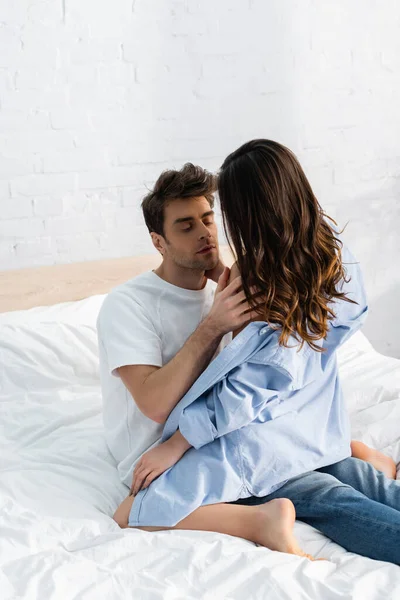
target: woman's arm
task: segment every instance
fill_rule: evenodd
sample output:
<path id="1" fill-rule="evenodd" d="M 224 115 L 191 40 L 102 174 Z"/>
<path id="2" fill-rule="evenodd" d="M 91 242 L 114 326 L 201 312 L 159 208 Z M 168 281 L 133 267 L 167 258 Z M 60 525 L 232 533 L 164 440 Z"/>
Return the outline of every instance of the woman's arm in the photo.
<path id="1" fill-rule="evenodd" d="M 166 441 L 145 453 L 137 463 L 133 475 L 131 493 L 135 495 L 163 473 L 177 463 L 190 447 L 198 448 L 217 439 L 254 421 L 270 401 L 277 398 L 280 391 L 286 391 L 290 387 L 292 380 L 289 374 L 284 370 L 275 366 L 262 364 L 258 365 L 244 363 L 235 369 L 225 378 L 183 410 L 179 420 L 179 429 Z M 268 414 L 264 413 L 263 418 L 268 421 Z"/>
<path id="2" fill-rule="evenodd" d="M 136 495 L 140 490 L 146 488 L 155 479 L 178 462 L 183 455 L 191 446 L 178 430 L 174 435 L 165 442 L 143 454 L 137 463 L 134 469 L 130 494 Z"/>
<path id="3" fill-rule="evenodd" d="M 264 411 L 263 417 L 268 420 L 268 413 L 264 410 L 270 402 L 278 399 L 279 394 L 292 389 L 292 377 L 284 368 L 266 364 L 243 363 L 229 374 L 226 378 L 214 385 L 212 389 L 184 409 L 179 419 L 179 430 L 183 436 L 193 447 L 197 449 L 224 435 L 247 425 L 252 422 Z"/>
<path id="4" fill-rule="evenodd" d="M 342 252 L 342 259 L 348 281 L 343 281 L 340 290 L 345 293 L 347 297 L 356 303 L 352 303 L 341 300 L 333 302 L 333 310 L 336 316 L 331 322 L 330 330 L 322 346 L 329 350 L 334 350 L 340 346 L 352 336 L 357 330 L 361 328 L 367 318 L 368 310 L 368 305 L 366 293 L 361 267 L 354 256 L 345 244 L 343 245 Z"/>

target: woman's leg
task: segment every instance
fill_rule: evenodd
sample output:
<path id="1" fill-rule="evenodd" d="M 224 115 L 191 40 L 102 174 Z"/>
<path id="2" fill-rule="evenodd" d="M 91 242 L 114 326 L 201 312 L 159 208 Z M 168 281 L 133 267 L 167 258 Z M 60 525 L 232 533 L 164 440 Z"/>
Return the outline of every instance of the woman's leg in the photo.
<path id="1" fill-rule="evenodd" d="M 294 535 L 293 530 L 295 519 L 295 511 L 293 503 L 284 497 L 266 503 L 260 506 L 244 506 L 232 504 L 214 504 L 201 507 L 185 518 L 174 527 L 136 527 L 141 530 L 151 531 L 158 531 L 166 529 L 198 530 L 211 531 L 222 533 L 245 539 L 273 550 L 293 554 L 312 559 L 310 555 L 305 554 L 300 548 Z M 127 528 L 129 516 L 134 497 L 130 495 L 119 506 L 113 517 L 121 528 Z"/>
<path id="2" fill-rule="evenodd" d="M 388 478 L 395 479 L 397 470 L 396 464 L 392 459 L 381 452 L 369 447 L 362 442 L 353 440 L 351 443 L 352 457 L 368 462 L 378 470 L 384 473 Z"/>

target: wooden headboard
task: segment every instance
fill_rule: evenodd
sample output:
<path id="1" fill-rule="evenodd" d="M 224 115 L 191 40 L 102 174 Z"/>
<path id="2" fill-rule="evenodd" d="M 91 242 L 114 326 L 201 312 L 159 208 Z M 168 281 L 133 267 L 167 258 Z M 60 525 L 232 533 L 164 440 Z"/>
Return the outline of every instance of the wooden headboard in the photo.
<path id="1" fill-rule="evenodd" d="M 0 312 L 28 309 L 37 306 L 46 306 L 63 302 L 79 300 L 97 294 L 104 294 L 117 285 L 132 278 L 145 271 L 157 268 L 160 263 L 160 256 L 156 253 L 140 256 L 40 267 L 6 271 L 0 272 Z M 232 256 L 228 246 L 221 246 L 220 251 L 221 257 L 229 267 L 232 263 Z"/>

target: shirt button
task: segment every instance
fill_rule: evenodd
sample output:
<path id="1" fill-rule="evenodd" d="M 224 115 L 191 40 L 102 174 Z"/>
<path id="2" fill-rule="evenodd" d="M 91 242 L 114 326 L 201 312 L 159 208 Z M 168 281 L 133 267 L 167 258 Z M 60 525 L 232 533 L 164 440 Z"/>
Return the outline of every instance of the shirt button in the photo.
<path id="1" fill-rule="evenodd" d="M 264 334 L 268 331 L 268 327 L 264 327 L 259 331 L 259 335 L 263 335 Z"/>

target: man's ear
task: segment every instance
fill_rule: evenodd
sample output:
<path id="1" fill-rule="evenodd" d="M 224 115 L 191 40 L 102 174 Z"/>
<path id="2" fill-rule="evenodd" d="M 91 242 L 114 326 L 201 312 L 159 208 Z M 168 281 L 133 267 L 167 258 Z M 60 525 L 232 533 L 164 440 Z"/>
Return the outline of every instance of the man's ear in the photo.
<path id="1" fill-rule="evenodd" d="M 157 250 L 163 257 L 165 250 L 165 241 L 162 235 L 152 232 L 151 231 L 150 235 L 154 246 Z"/>

